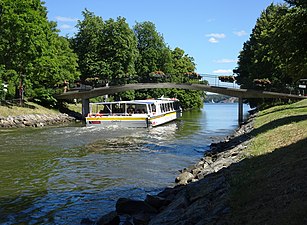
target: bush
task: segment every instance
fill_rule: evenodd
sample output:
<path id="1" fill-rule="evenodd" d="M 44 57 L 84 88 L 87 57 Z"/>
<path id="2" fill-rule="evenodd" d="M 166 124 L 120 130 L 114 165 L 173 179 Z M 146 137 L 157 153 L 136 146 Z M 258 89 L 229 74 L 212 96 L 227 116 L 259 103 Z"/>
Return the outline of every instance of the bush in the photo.
<path id="1" fill-rule="evenodd" d="M 221 82 L 228 82 L 232 83 L 236 81 L 236 78 L 233 76 L 220 76 L 218 77 Z"/>
<path id="2" fill-rule="evenodd" d="M 44 106 L 48 107 L 52 107 L 56 106 L 57 102 L 58 101 L 54 98 L 55 90 L 51 89 L 42 88 L 38 88 L 38 89 L 33 90 L 33 96 L 34 96 L 32 100 L 37 103 Z"/>

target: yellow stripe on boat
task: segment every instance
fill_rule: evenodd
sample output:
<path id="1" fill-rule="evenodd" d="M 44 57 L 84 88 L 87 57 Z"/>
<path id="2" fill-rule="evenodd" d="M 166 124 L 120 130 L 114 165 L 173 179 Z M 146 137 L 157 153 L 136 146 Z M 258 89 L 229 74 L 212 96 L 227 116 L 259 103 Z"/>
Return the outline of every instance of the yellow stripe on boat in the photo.
<path id="1" fill-rule="evenodd" d="M 172 113 L 163 114 L 158 116 L 154 116 L 149 119 L 155 119 L 167 116 L 172 116 L 176 115 L 177 112 L 170 112 Z"/>
<path id="2" fill-rule="evenodd" d="M 114 120 L 119 121 L 142 121 L 147 119 L 148 118 L 140 117 L 86 117 L 87 121 L 116 121 Z"/>

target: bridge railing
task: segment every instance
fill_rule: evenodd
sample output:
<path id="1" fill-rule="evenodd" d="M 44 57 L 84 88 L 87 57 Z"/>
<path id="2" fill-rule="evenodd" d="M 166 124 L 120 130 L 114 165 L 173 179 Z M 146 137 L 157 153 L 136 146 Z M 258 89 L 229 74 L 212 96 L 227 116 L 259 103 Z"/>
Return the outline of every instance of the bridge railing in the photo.
<path id="1" fill-rule="evenodd" d="M 234 81 L 230 83 L 228 82 L 224 82 L 219 79 L 220 75 L 204 74 L 200 74 L 202 78 L 202 80 L 206 80 L 210 86 L 224 87 L 231 88 L 240 89 L 240 85 L 239 85 Z M 273 87 L 269 87 L 265 88 L 266 91 L 276 92 L 280 93 L 289 94 L 300 95 L 306 95 L 307 93 L 305 94 L 304 93 L 304 91 L 300 90 L 300 86 L 296 87 L 289 85 L 285 85 L 287 86 Z M 264 90 L 264 88 L 265 87 L 257 87 L 253 89 L 257 90 Z M 306 86 L 302 86 L 305 88 L 306 88 Z"/>
<path id="2" fill-rule="evenodd" d="M 187 83 L 194 84 L 207 84 L 207 82 L 209 86 L 214 86 L 218 87 L 227 88 L 240 89 L 240 85 L 237 84 L 234 79 L 232 82 L 223 82 L 220 76 L 222 75 L 206 74 L 198 74 L 200 75 L 200 79 L 192 79 Z M 103 87 L 104 87 L 104 85 L 94 86 L 82 84 L 77 85 L 79 86 L 71 85 L 67 88 L 64 87 L 64 92 L 69 91 L 88 91 L 96 88 Z M 266 91 L 276 92 L 288 94 L 295 94 L 299 95 L 301 93 L 297 93 L 297 89 L 293 87 L 289 87 L 285 87 L 276 88 L 270 87 L 265 88 L 265 92 Z M 157 80 L 151 80 L 146 83 L 166 83 L 171 82 L 171 80 L 166 78 L 168 78 L 171 76 L 166 76 L 165 79 Z M 255 90 L 259 90 L 263 92 L 264 88 L 262 87 L 257 88 L 256 86 Z M 223 75 L 225 80 L 225 76 L 227 78 L 232 78 L 232 75 Z M 181 83 L 185 83 L 184 81 Z"/>
<path id="3" fill-rule="evenodd" d="M 219 78 L 220 75 L 206 74 L 200 74 L 202 80 L 204 80 L 208 81 L 209 85 L 212 86 L 222 87 L 235 88 L 239 89 L 240 87 L 235 81 L 231 82 L 222 82 Z"/>

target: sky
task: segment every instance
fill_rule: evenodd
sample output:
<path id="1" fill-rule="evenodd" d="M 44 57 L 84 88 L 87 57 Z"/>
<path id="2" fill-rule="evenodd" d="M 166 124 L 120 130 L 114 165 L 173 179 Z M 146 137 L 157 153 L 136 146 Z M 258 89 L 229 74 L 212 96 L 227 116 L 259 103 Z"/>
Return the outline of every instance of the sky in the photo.
<path id="1" fill-rule="evenodd" d="M 107 20 L 111 18 L 115 19 L 120 16 L 125 18 L 131 29 L 138 22 L 142 22 L 149 21 L 155 24 L 157 31 L 163 36 L 166 43 L 171 49 L 178 47 L 184 50 L 186 54 L 194 58 L 196 65 L 196 71 L 201 74 L 232 75 L 232 71 L 237 65 L 238 56 L 243 47 L 244 42 L 248 40 L 254 26 L 262 11 L 272 3 L 284 3 L 283 0 L 191 0 L 84 0 L 44 0 L 48 11 L 48 19 L 52 21 L 56 21 L 60 30 L 60 35 L 67 35 L 71 37 L 77 32 L 76 25 L 78 20 L 83 20 L 82 12 L 85 8 L 92 12 L 97 16 L 101 16 L 103 20 Z"/>

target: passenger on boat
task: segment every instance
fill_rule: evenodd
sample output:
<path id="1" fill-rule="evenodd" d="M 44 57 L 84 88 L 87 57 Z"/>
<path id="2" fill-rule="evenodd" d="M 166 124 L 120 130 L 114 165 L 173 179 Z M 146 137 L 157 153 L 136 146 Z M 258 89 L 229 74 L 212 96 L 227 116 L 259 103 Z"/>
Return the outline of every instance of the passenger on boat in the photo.
<path id="1" fill-rule="evenodd" d="M 131 107 L 130 106 L 127 110 L 127 111 L 129 115 L 134 114 L 134 109 Z"/>

